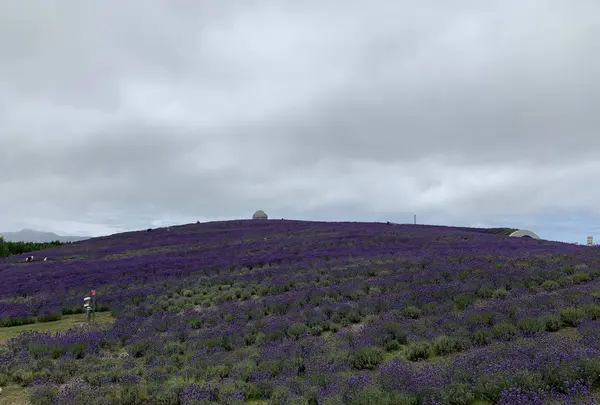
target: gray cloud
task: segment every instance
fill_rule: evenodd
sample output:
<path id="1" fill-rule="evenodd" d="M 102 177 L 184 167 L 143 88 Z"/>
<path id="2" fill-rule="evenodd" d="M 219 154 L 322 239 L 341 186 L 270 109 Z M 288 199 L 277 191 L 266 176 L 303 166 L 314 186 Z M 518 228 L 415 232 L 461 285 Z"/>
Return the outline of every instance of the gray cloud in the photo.
<path id="1" fill-rule="evenodd" d="M 0 185 L 1 229 L 38 225 L 55 231 L 103 233 L 173 222 L 250 216 L 259 207 L 276 216 L 322 219 L 377 220 L 412 220 L 412 212 L 441 223 L 527 222 L 526 217 L 561 211 L 595 217 L 600 193 L 593 185 L 600 174 L 600 110 L 600 43 L 600 4 L 592 0 L 569 3 L 554 1 L 452 2 L 356 1 L 155 1 L 27 2 L 9 0 L 0 4 Z M 550 223 L 531 219 L 531 225 L 550 227 Z M 582 222 L 576 232 L 587 232 Z"/>

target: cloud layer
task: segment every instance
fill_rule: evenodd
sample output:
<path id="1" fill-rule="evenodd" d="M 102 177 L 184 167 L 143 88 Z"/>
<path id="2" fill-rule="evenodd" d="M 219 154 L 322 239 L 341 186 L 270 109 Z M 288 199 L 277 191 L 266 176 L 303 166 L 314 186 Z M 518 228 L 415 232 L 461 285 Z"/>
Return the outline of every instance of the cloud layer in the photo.
<path id="1" fill-rule="evenodd" d="M 0 53 L 8 63 L 0 64 L 0 200 L 2 231 L 34 226 L 61 232 L 99 234 L 186 221 L 248 217 L 259 207 L 274 217 L 326 219 L 412 221 L 413 212 L 428 223 L 532 226 L 547 237 L 584 239 L 600 215 L 600 135 L 600 79 L 600 2 L 589 0 L 566 2 L 537 0 L 490 2 L 462 1 L 354 1 L 175 1 L 7 1 L 0 3 Z"/>

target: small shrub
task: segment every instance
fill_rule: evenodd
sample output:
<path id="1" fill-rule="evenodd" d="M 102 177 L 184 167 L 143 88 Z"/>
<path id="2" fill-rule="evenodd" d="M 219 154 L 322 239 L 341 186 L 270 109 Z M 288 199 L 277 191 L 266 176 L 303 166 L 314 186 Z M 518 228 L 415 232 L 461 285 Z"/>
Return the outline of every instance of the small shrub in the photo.
<path id="1" fill-rule="evenodd" d="M 202 326 L 202 320 L 198 317 L 192 317 L 188 319 L 188 323 L 192 329 L 200 329 Z"/>
<path id="2" fill-rule="evenodd" d="M 583 312 L 586 319 L 595 320 L 600 319 L 600 305 L 595 303 L 589 303 L 581 306 L 580 308 Z"/>
<path id="3" fill-rule="evenodd" d="M 366 346 L 359 348 L 351 354 L 349 359 L 350 363 L 353 368 L 358 370 L 369 369 L 373 369 L 383 361 L 383 355 L 382 351 L 378 347 L 370 346 Z"/>
<path id="4" fill-rule="evenodd" d="M 582 310 L 578 308 L 570 307 L 559 310 L 560 318 L 564 326 L 577 327 L 582 320 L 584 316 L 584 314 Z"/>
<path id="5" fill-rule="evenodd" d="M 492 298 L 499 299 L 504 299 L 508 295 L 508 291 L 504 287 L 500 287 L 500 288 L 495 289 L 492 294 Z"/>
<path id="6" fill-rule="evenodd" d="M 148 342 L 140 341 L 139 342 L 135 342 L 131 344 L 127 347 L 127 350 L 131 356 L 138 358 L 144 356 L 144 355 L 149 347 L 149 346 Z"/>
<path id="7" fill-rule="evenodd" d="M 561 317 L 558 315 L 552 314 L 548 314 L 541 317 L 541 321 L 545 328 L 545 331 L 550 332 L 555 332 L 561 329 L 562 325 Z"/>
<path id="8" fill-rule="evenodd" d="M 320 336 L 324 331 L 324 327 L 320 325 L 315 325 L 310 327 L 309 332 L 314 336 Z"/>
<path id="9" fill-rule="evenodd" d="M 469 325 L 483 325 L 492 326 L 494 322 L 494 312 L 490 311 L 485 312 L 475 312 L 471 313 L 465 318 L 465 322 Z"/>
<path id="10" fill-rule="evenodd" d="M 440 356 L 447 355 L 453 353 L 461 351 L 461 345 L 459 341 L 453 338 L 443 335 L 435 338 L 431 344 L 432 354 Z"/>
<path id="11" fill-rule="evenodd" d="M 365 323 L 368 325 L 372 325 L 376 323 L 379 318 L 375 315 L 367 315 L 365 318 Z"/>
<path id="12" fill-rule="evenodd" d="M 185 345 L 177 341 L 168 341 L 163 348 L 164 352 L 170 356 L 177 354 L 183 355 L 185 352 Z"/>
<path id="13" fill-rule="evenodd" d="M 387 322 L 384 326 L 387 336 L 389 340 L 395 340 L 401 344 L 407 344 L 407 334 L 403 327 L 399 323 Z"/>
<path id="14" fill-rule="evenodd" d="M 574 284 L 572 276 L 564 276 L 560 278 L 557 281 L 561 287 L 570 286 Z"/>
<path id="15" fill-rule="evenodd" d="M 288 327 L 286 332 L 288 336 L 293 338 L 297 341 L 303 333 L 304 334 L 307 330 L 308 329 L 305 324 L 301 323 L 296 323 Z"/>
<path id="16" fill-rule="evenodd" d="M 483 346 L 488 344 L 491 342 L 493 334 L 491 330 L 486 328 L 487 329 L 478 329 L 473 333 L 472 338 L 473 343 L 479 346 Z"/>
<path id="17" fill-rule="evenodd" d="M 581 359 L 579 362 L 578 367 L 581 373 L 581 377 L 590 383 L 591 386 L 597 389 L 600 388 L 600 359 L 596 358 L 589 358 L 585 359 Z"/>
<path id="18" fill-rule="evenodd" d="M 355 310 L 351 310 L 345 317 L 349 322 L 355 324 L 361 322 L 362 318 L 362 317 L 359 312 Z"/>
<path id="19" fill-rule="evenodd" d="M 44 385 L 40 385 L 35 388 L 31 392 L 29 397 L 31 405 L 52 405 L 56 403 L 58 393 L 58 389 L 56 387 Z"/>
<path id="20" fill-rule="evenodd" d="M 545 324 L 542 319 L 537 318 L 533 317 L 526 317 L 518 320 L 517 327 L 521 330 L 527 332 L 541 332 L 545 331 Z"/>
<path id="21" fill-rule="evenodd" d="M 477 292 L 477 296 L 480 298 L 485 299 L 492 298 L 494 290 L 495 289 L 491 286 L 482 286 Z"/>
<path id="22" fill-rule="evenodd" d="M 51 322 L 60 320 L 62 317 L 62 313 L 47 313 L 49 314 L 44 314 L 37 317 L 37 321 L 41 323 L 44 322 Z"/>
<path id="23" fill-rule="evenodd" d="M 475 399 L 475 395 L 471 388 L 467 384 L 459 383 L 446 388 L 441 391 L 441 398 L 443 404 L 454 405 L 468 405 L 472 404 Z"/>
<path id="24" fill-rule="evenodd" d="M 206 370 L 206 375 L 210 378 L 208 379 L 214 378 L 218 378 L 223 379 L 228 377 L 231 371 L 230 367 L 224 364 L 221 364 L 217 365 L 209 366 Z"/>
<path id="25" fill-rule="evenodd" d="M 413 342 L 409 344 L 406 348 L 405 354 L 407 359 L 411 361 L 415 361 L 428 359 L 431 354 L 431 346 L 429 342 L 425 341 L 421 341 L 419 342 Z"/>
<path id="26" fill-rule="evenodd" d="M 477 397 L 481 398 L 488 401 L 483 403 L 497 403 L 503 390 L 511 386 L 511 382 L 505 378 L 498 378 L 496 375 L 490 374 L 484 375 L 478 377 L 475 383 L 474 388 Z"/>
<path id="27" fill-rule="evenodd" d="M 35 323 L 35 318 L 33 317 L 24 316 L 24 317 L 1 318 L 0 319 L 0 327 L 4 327 L 17 326 Z"/>
<path id="28" fill-rule="evenodd" d="M 541 286 L 546 290 L 549 291 L 553 291 L 559 288 L 560 288 L 560 284 L 554 281 L 550 280 L 547 280 L 543 282 Z"/>
<path id="29" fill-rule="evenodd" d="M 398 341 L 394 339 L 395 340 L 391 340 L 385 343 L 385 350 L 389 352 L 399 350 L 402 346 Z"/>
<path id="30" fill-rule="evenodd" d="M 384 391 L 378 386 L 368 386 L 351 396 L 348 401 L 343 401 L 342 403 L 350 405 L 390 405 L 403 404 L 406 402 L 397 402 L 395 398 L 391 394 Z"/>
<path id="31" fill-rule="evenodd" d="M 134 385 L 128 385 L 124 386 L 121 392 L 121 405 L 140 405 L 145 403 L 149 398 L 146 386 L 142 384 L 138 384 Z"/>
<path id="32" fill-rule="evenodd" d="M 418 319 L 422 314 L 422 310 L 415 306 L 409 306 L 405 308 L 404 309 L 402 313 L 405 316 L 412 319 Z"/>
<path id="33" fill-rule="evenodd" d="M 515 325 L 507 322 L 501 322 L 492 326 L 492 333 L 495 338 L 506 340 L 510 340 L 515 336 L 517 331 Z"/>
<path id="34" fill-rule="evenodd" d="M 580 271 L 580 272 L 575 273 L 572 277 L 573 282 L 576 283 L 584 283 L 590 281 L 591 279 L 590 275 L 586 273 Z"/>
<path id="35" fill-rule="evenodd" d="M 23 387 L 27 386 L 33 382 L 34 376 L 33 372 L 21 369 L 19 369 L 14 372 L 13 377 L 14 382 L 18 384 Z"/>
<path id="36" fill-rule="evenodd" d="M 454 305 L 457 310 L 463 310 L 474 303 L 475 301 L 475 297 L 468 295 L 464 294 L 460 294 L 455 297 L 453 301 Z"/>

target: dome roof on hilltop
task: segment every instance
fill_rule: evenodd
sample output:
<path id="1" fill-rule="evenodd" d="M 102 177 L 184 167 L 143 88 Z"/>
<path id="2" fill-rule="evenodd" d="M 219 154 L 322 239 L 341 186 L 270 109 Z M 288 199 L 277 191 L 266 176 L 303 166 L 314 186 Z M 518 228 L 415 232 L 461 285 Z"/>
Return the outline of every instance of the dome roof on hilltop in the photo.
<path id="1" fill-rule="evenodd" d="M 263 211 L 261 210 L 259 210 L 254 213 L 252 218 L 255 219 L 268 219 L 268 218 L 267 214 Z"/>
<path id="2" fill-rule="evenodd" d="M 540 237 L 532 231 L 524 229 L 520 229 L 513 232 L 508 236 L 513 237 L 520 237 L 536 239 L 540 239 Z"/>

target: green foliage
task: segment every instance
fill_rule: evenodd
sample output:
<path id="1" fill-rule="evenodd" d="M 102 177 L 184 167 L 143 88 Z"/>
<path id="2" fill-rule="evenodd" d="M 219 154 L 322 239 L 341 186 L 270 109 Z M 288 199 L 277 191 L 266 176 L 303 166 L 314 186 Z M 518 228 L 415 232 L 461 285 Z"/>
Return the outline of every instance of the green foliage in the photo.
<path id="1" fill-rule="evenodd" d="M 145 341 L 139 341 L 131 344 L 127 346 L 127 349 L 129 353 L 133 356 L 137 358 L 141 357 L 145 354 L 149 347 L 149 343 Z"/>
<path id="2" fill-rule="evenodd" d="M 62 313 L 49 313 L 51 314 L 46 314 L 38 316 L 37 319 L 38 322 L 53 322 L 61 319 L 62 317 Z"/>
<path id="3" fill-rule="evenodd" d="M 409 344 L 406 348 L 405 353 L 407 359 L 411 361 L 415 361 L 428 359 L 431 355 L 431 351 L 432 351 L 430 343 L 427 341 L 421 341 L 417 342 L 413 342 Z"/>
<path id="4" fill-rule="evenodd" d="M 470 405 L 475 399 L 475 395 L 471 388 L 465 384 L 459 383 L 453 385 L 449 387 L 444 388 L 441 393 L 442 404 L 455 405 Z"/>
<path id="5" fill-rule="evenodd" d="M 411 398 L 397 395 L 383 391 L 380 387 L 371 385 L 351 396 L 348 401 L 341 402 L 350 405 L 388 405 L 405 404 L 409 405 L 416 404 L 416 402 L 411 401 Z"/>
<path id="6" fill-rule="evenodd" d="M 456 339 L 443 335 L 435 338 L 431 344 L 432 354 L 440 356 L 447 355 L 453 353 L 461 351 L 461 346 L 460 342 Z"/>
<path id="7" fill-rule="evenodd" d="M 32 383 L 34 379 L 34 373 L 31 371 L 22 369 L 18 369 L 13 373 L 12 377 L 14 382 L 17 384 L 22 385 L 20 386 L 25 387 Z"/>
<path id="8" fill-rule="evenodd" d="M 188 319 L 188 323 L 192 329 L 200 329 L 202 325 L 202 320 L 198 317 L 191 317 Z"/>
<path id="9" fill-rule="evenodd" d="M 492 298 L 494 292 L 494 288 L 493 287 L 488 285 L 489 286 L 484 286 L 480 288 L 477 292 L 477 295 L 479 298 L 486 299 Z"/>
<path id="10" fill-rule="evenodd" d="M 499 299 L 504 299 L 508 295 L 508 291 L 504 287 L 500 287 L 500 288 L 495 289 L 492 294 L 492 298 Z"/>
<path id="11" fill-rule="evenodd" d="M 10 380 L 10 376 L 4 373 L 0 372 L 0 387 L 3 387 L 7 385 Z"/>
<path id="12" fill-rule="evenodd" d="M 30 401 L 31 405 L 52 405 L 54 404 L 58 394 L 58 390 L 56 387 L 47 385 L 41 385 L 32 390 L 30 394 Z"/>
<path id="13" fill-rule="evenodd" d="M 582 359 L 579 363 L 577 367 L 581 374 L 581 378 L 589 382 L 591 386 L 597 389 L 600 388 L 600 359 L 596 358 L 591 358 L 587 359 Z"/>
<path id="14" fill-rule="evenodd" d="M 560 288 L 560 284 L 552 280 L 547 280 L 543 282 L 541 286 L 546 290 L 548 291 L 552 291 L 557 289 Z"/>
<path id="15" fill-rule="evenodd" d="M 475 301 L 475 297 L 470 295 L 464 294 L 460 294 L 455 297 L 453 301 L 454 305 L 457 310 L 463 310 L 474 303 Z"/>
<path id="16" fill-rule="evenodd" d="M 561 329 L 562 325 L 562 321 L 560 316 L 558 315 L 553 314 L 549 314 L 541 317 L 541 321 L 545 328 L 545 331 L 550 332 L 555 332 Z"/>
<path id="17" fill-rule="evenodd" d="M 545 331 L 546 326 L 544 321 L 542 319 L 534 317 L 526 317 L 518 320 L 517 325 L 518 329 L 528 332 L 541 332 Z"/>
<path id="18" fill-rule="evenodd" d="M 491 330 L 492 329 L 477 329 L 474 333 L 473 331 L 473 335 L 471 338 L 476 345 L 480 346 L 484 346 L 488 344 L 492 341 L 493 334 Z"/>
<path id="19" fill-rule="evenodd" d="M 397 341 L 400 344 L 407 344 L 407 334 L 403 327 L 400 324 L 392 322 L 387 322 L 384 326 L 386 333 L 387 338 L 386 341 L 393 340 Z"/>
<path id="20" fill-rule="evenodd" d="M 577 327 L 584 317 L 584 312 L 582 309 L 574 307 L 567 307 L 569 308 L 564 308 L 559 311 L 561 320 L 564 326 Z"/>
<path id="21" fill-rule="evenodd" d="M 417 319 L 421 316 L 422 312 L 418 307 L 414 306 L 409 306 L 405 308 L 404 309 L 402 313 L 405 316 L 412 319 Z"/>
<path id="22" fill-rule="evenodd" d="M 589 303 L 581 306 L 580 309 L 583 311 L 585 318 L 593 320 L 600 319 L 600 305 L 595 303 Z"/>
<path id="23" fill-rule="evenodd" d="M 501 322 L 491 326 L 492 333 L 495 338 L 500 338 L 508 340 L 512 339 L 516 335 L 517 331 L 515 325 L 507 322 Z"/>
<path id="24" fill-rule="evenodd" d="M 64 245 L 65 243 L 58 241 L 47 242 L 43 243 L 35 242 L 11 242 L 5 241 L 4 237 L 0 237 L 0 257 L 6 257 L 12 255 L 27 253 L 58 246 Z"/>
<path id="25" fill-rule="evenodd" d="M 590 275 L 584 272 L 583 272 L 579 271 L 581 272 L 576 272 L 572 277 L 573 282 L 577 284 L 580 283 L 584 283 L 590 281 L 591 279 Z"/>
<path id="26" fill-rule="evenodd" d="M 5 327 L 18 326 L 31 324 L 35 323 L 35 317 L 31 317 L 25 316 L 24 317 L 4 318 L 0 318 L 0 327 Z"/>
<path id="27" fill-rule="evenodd" d="M 373 369 L 383 361 L 383 354 L 382 350 L 377 347 L 371 346 L 366 346 L 359 348 L 351 354 L 349 358 L 351 366 L 355 369 L 359 370 L 368 369 Z"/>
<path id="28" fill-rule="evenodd" d="M 299 339 L 301 335 L 305 333 L 308 329 L 306 325 L 302 323 L 295 323 L 287 328 L 287 335 L 297 340 Z"/>
<path id="29" fill-rule="evenodd" d="M 466 317 L 465 322 L 470 325 L 477 325 L 477 324 L 490 326 L 493 325 L 493 321 L 494 313 L 490 311 L 485 312 L 475 312 L 471 313 Z"/>
<path id="30" fill-rule="evenodd" d="M 4 239 L 4 238 L 0 236 L 0 257 L 6 257 L 10 255 L 10 250 L 8 246 L 8 244 Z"/>
<path id="31" fill-rule="evenodd" d="M 124 386 L 121 392 L 121 405 L 141 405 L 145 403 L 149 400 L 148 390 L 146 386 L 141 384 L 134 385 L 128 385 Z"/>

